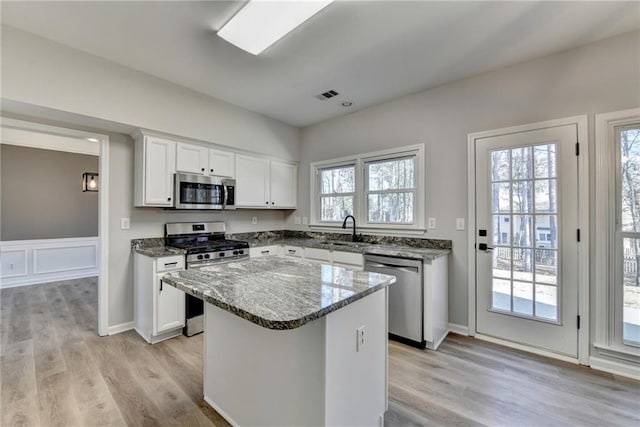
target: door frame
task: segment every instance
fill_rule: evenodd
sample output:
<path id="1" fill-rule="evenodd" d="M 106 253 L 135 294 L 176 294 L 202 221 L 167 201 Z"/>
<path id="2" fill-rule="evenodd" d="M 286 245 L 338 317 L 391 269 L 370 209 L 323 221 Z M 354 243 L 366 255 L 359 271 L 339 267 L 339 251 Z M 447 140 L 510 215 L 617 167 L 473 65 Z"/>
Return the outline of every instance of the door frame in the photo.
<path id="1" fill-rule="evenodd" d="M 589 335 L 590 315 L 589 293 L 590 287 L 589 256 L 589 184 L 590 180 L 588 150 L 589 145 L 588 134 L 588 120 L 587 115 L 582 115 L 479 132 L 469 133 L 467 142 L 468 180 L 467 192 L 468 198 L 468 335 L 495 342 L 507 346 L 559 359 L 587 365 L 589 360 Z M 575 125 L 577 129 L 578 141 L 580 149 L 578 159 L 579 211 L 578 226 L 581 231 L 580 240 L 578 247 L 578 311 L 580 318 L 580 328 L 578 332 L 578 360 L 544 350 L 486 336 L 476 332 L 476 252 L 474 243 L 476 238 L 475 234 L 476 224 L 476 176 L 475 142 L 479 139 L 501 136 L 512 133 L 523 132 L 566 125 Z"/>
<path id="2" fill-rule="evenodd" d="M 109 336 L 109 322 L 108 318 L 109 298 L 108 292 L 109 254 L 109 144 L 109 135 L 84 131 L 62 127 L 54 126 L 28 121 L 9 118 L 1 116 L 1 128 L 11 128 L 24 131 L 16 142 L 20 142 L 25 146 L 34 146 L 29 139 L 29 135 L 38 134 L 60 136 L 81 141 L 88 144 L 92 143 L 99 144 L 99 168 L 100 184 L 98 200 L 98 257 L 99 261 L 98 274 L 98 306 L 97 333 L 101 336 Z M 43 144 L 41 144 L 36 148 L 42 148 Z"/>

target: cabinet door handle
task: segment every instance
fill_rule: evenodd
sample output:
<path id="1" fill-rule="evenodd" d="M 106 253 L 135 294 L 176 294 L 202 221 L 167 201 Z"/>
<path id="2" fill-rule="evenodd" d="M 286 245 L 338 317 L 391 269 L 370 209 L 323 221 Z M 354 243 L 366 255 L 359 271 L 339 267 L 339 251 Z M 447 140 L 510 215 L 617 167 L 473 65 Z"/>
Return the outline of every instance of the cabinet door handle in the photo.
<path id="1" fill-rule="evenodd" d="M 210 172 L 214 172 L 214 169 L 210 169 Z"/>
<path id="2" fill-rule="evenodd" d="M 298 251 L 294 250 L 289 249 L 288 251 L 290 254 L 294 254 Z"/>
<path id="3" fill-rule="evenodd" d="M 201 168 L 201 171 L 204 172 L 205 170 L 205 168 Z"/>
<path id="4" fill-rule="evenodd" d="M 171 201 L 171 197 L 170 197 L 166 199 L 168 200 L 166 201 Z"/>
<path id="5" fill-rule="evenodd" d="M 268 250 L 265 250 L 261 251 L 261 254 L 268 254 L 271 252 Z"/>
<path id="6" fill-rule="evenodd" d="M 274 202 L 271 202 L 272 205 L 274 205 Z"/>
<path id="7" fill-rule="evenodd" d="M 160 279 L 160 284 L 159 291 L 162 292 L 163 290 L 163 281 L 164 280 Z"/>
<path id="8" fill-rule="evenodd" d="M 177 262 L 173 262 L 169 263 L 165 263 L 164 266 L 167 267 L 172 266 L 176 266 L 177 264 Z"/>
<path id="9" fill-rule="evenodd" d="M 267 206 L 269 203 L 268 201 L 265 202 Z"/>

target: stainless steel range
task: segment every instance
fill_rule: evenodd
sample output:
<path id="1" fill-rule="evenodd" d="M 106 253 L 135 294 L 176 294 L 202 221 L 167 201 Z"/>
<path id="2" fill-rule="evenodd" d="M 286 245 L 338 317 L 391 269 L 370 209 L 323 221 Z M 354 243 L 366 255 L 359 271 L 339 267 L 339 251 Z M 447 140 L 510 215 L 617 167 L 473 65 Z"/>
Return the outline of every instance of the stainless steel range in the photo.
<path id="1" fill-rule="evenodd" d="M 186 250 L 186 268 L 191 269 L 204 267 L 225 262 L 236 261 L 249 258 L 249 247 L 248 242 L 225 239 L 225 223 L 221 221 L 215 222 L 183 223 L 165 223 L 165 245 L 175 247 Z M 185 309 L 186 317 L 186 325 L 183 332 L 187 337 L 203 332 L 204 320 L 204 306 L 203 301 L 190 295 L 186 295 Z"/>

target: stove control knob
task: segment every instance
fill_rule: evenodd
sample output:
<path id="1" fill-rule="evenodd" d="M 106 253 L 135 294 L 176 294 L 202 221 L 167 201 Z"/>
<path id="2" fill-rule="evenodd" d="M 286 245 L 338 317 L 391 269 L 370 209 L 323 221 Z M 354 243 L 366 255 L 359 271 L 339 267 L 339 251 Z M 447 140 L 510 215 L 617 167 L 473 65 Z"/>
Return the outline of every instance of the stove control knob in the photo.
<path id="1" fill-rule="evenodd" d="M 210 255 L 209 254 L 205 254 L 204 257 L 205 259 L 209 259 L 210 257 Z"/>
<path id="2" fill-rule="evenodd" d="M 238 253 L 239 254 L 241 255 L 244 254 L 244 250 L 239 250 Z"/>
<path id="3" fill-rule="evenodd" d="M 203 258 L 203 256 L 202 255 L 198 255 L 197 258 L 198 260 L 202 260 Z"/>
<path id="4" fill-rule="evenodd" d="M 223 253 L 222 251 L 219 255 L 219 257 L 224 257 L 225 255 L 224 251 Z"/>
<path id="5" fill-rule="evenodd" d="M 233 251 L 233 255 L 238 255 L 239 253 L 239 251 L 235 250 Z"/>

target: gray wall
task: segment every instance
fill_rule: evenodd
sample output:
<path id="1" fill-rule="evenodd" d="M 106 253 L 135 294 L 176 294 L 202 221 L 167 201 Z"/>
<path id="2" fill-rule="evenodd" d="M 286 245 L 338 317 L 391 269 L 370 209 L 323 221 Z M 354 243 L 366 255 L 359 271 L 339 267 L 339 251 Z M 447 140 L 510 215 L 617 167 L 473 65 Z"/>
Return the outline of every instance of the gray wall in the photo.
<path id="1" fill-rule="evenodd" d="M 359 153 L 419 143 L 426 144 L 426 217 L 436 217 L 438 228 L 427 232 L 427 237 L 453 240 L 453 253 L 450 259 L 449 310 L 451 323 L 468 326 L 468 246 L 467 231 L 455 231 L 455 217 L 467 217 L 467 137 L 469 133 L 578 115 L 589 115 L 590 149 L 593 153 L 593 114 L 638 107 L 640 102 L 640 33 L 636 32 L 623 35 L 579 48 L 527 62 L 398 99 L 345 116 L 303 129 L 299 183 L 299 211 L 294 215 L 309 216 L 309 163 Z M 591 156 L 590 179 L 592 189 L 596 170 Z M 302 228 L 294 224 L 292 215 L 287 220 L 287 228 Z"/>
<path id="2" fill-rule="evenodd" d="M 0 192 L 2 211 L 0 237 L 1 241 L 64 238 L 98 236 L 98 192 L 82 192 L 82 173 L 87 172 L 98 172 L 98 157 L 96 156 L 18 146 L 4 144 L 0 144 L 1 157 L 0 166 L 1 181 Z"/>

